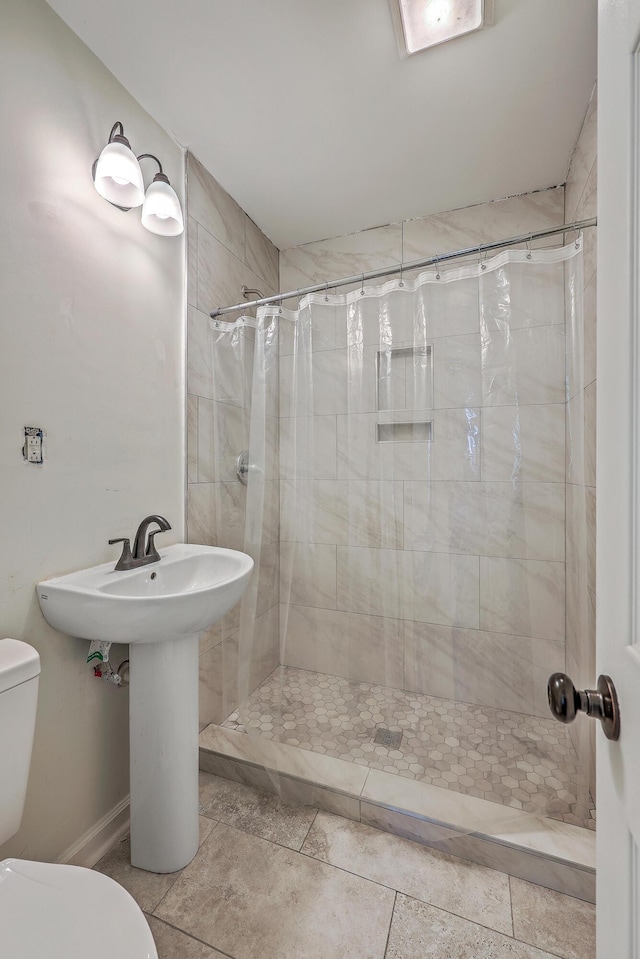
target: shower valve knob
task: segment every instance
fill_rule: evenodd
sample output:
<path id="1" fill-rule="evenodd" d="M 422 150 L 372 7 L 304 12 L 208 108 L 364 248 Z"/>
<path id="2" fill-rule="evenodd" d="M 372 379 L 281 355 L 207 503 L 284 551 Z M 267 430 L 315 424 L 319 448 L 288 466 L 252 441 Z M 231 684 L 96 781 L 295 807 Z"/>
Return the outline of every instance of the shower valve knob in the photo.
<path id="1" fill-rule="evenodd" d="M 610 677 L 602 675 L 598 678 L 596 690 L 577 690 L 572 681 L 566 674 L 557 672 L 550 676 L 547 689 L 550 709 L 555 719 L 565 724 L 573 722 L 578 712 L 584 712 L 588 716 L 600 720 L 606 738 L 616 741 L 620 735 L 620 713 L 616 689 Z"/>

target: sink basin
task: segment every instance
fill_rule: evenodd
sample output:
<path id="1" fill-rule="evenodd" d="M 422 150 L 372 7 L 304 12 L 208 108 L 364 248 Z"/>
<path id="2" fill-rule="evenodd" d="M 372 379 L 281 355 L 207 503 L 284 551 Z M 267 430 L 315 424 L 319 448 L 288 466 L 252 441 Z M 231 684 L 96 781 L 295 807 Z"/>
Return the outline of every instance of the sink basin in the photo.
<path id="1" fill-rule="evenodd" d="M 130 760 L 131 859 L 132 865 L 157 873 L 171 873 L 186 866 L 197 852 L 199 837 L 198 800 L 198 761 L 199 633 L 217 621 L 239 601 L 248 584 L 254 561 L 241 551 L 182 543 L 159 550 L 161 561 L 132 570 L 115 572 L 113 562 L 44 581 L 36 586 L 41 608 L 48 623 L 59 631 L 76 637 L 129 644 L 130 678 L 129 712 Z"/>
<path id="2" fill-rule="evenodd" d="M 114 572 L 114 563 L 105 564 L 41 582 L 37 588 L 41 609 L 49 624 L 63 633 L 91 640 L 102 640 L 129 644 L 162 642 L 199 633 L 217 621 L 239 601 L 245 589 L 253 567 L 253 559 L 241 552 L 222 548 L 185 544 L 179 544 L 159 550 L 161 561 L 129 571 Z"/>

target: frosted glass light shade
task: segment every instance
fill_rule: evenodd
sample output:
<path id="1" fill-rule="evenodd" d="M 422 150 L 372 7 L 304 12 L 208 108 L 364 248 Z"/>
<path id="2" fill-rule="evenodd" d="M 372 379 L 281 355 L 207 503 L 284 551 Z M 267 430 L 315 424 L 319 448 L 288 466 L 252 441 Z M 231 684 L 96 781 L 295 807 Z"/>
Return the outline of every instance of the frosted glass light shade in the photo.
<path id="1" fill-rule="evenodd" d="M 142 173 L 139 162 L 129 147 L 120 142 L 112 141 L 104 147 L 96 164 L 94 179 L 95 188 L 100 195 L 111 203 L 123 207 L 130 208 L 139 207 L 144 201 L 144 186 Z"/>
<path id="2" fill-rule="evenodd" d="M 411 54 L 481 28 L 485 21 L 484 0 L 399 0 L 402 23 L 407 52 Z"/>
<path id="3" fill-rule="evenodd" d="M 143 205 L 141 217 L 143 226 L 150 231 L 160 235 L 173 236 L 181 234 L 184 230 L 183 217 L 179 200 L 175 192 L 168 182 L 158 179 L 154 179 L 147 189 Z"/>

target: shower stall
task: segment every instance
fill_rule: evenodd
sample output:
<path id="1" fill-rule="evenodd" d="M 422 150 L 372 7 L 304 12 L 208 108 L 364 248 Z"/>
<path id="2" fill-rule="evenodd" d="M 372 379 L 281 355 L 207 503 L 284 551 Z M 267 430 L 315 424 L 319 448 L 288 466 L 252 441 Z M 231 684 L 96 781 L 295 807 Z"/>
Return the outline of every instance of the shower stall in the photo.
<path id="1" fill-rule="evenodd" d="M 284 797 L 313 803 L 531 879 L 547 869 L 545 883 L 588 899 L 593 893 L 592 833 L 596 817 L 587 779 L 567 729 L 551 719 L 545 694 L 548 676 L 565 668 L 565 563 L 587 564 L 587 543 L 566 533 L 566 484 L 573 483 L 572 509 L 578 509 L 584 456 L 582 305 L 583 237 L 578 234 L 563 247 L 510 249 L 399 273 L 380 284 L 362 280 L 343 291 L 327 287 L 293 302 L 260 306 L 255 316 L 216 316 L 209 327 L 212 376 L 245 401 L 235 404 L 249 450 L 235 479 L 235 451 L 221 425 L 212 424 L 212 456 L 225 463 L 232 497 L 246 481 L 246 524 L 234 541 L 255 559 L 256 573 L 239 610 L 223 626 L 223 706 L 220 720 L 201 733 L 201 766 L 217 773 L 279 790 Z M 210 506 L 221 529 L 230 515 L 220 499 Z M 572 599 L 588 616 L 588 591 Z"/>

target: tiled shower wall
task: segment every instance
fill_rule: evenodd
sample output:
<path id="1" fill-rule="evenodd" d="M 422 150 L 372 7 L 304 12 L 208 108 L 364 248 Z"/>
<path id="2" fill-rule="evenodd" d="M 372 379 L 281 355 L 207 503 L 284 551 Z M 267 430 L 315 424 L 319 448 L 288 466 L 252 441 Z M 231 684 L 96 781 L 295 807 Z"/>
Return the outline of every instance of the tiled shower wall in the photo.
<path id="1" fill-rule="evenodd" d="M 278 250 L 190 153 L 187 158 L 188 257 L 187 438 L 188 482 L 187 515 L 187 542 L 243 549 L 247 490 L 236 478 L 236 458 L 249 444 L 249 413 L 254 341 L 252 329 L 212 336 L 208 314 L 214 308 L 242 301 L 242 285 L 269 294 L 278 291 Z M 200 723 L 220 722 L 236 706 L 239 611 L 239 606 L 201 637 L 200 664 Z M 275 502 L 260 559 L 260 590 L 255 652 L 252 660 L 251 687 L 258 685 L 278 664 L 278 530 L 277 496 L 270 498 Z"/>
<path id="2" fill-rule="evenodd" d="M 596 229 L 585 230 L 584 265 L 584 328 L 576 331 L 576 344 L 567 343 L 567 348 L 576 352 L 577 367 L 570 381 L 570 399 L 567 409 L 567 433 L 569 437 L 572 418 L 576 427 L 584 430 L 584 445 L 578 460 L 574 459 L 568 472 L 566 492 L 567 526 L 567 591 L 566 670 L 578 688 L 592 688 L 595 684 L 595 620 L 596 598 L 595 563 L 596 521 L 596 252 Z M 597 176 L 597 90 L 594 91 L 572 161 L 566 185 L 565 212 L 567 223 L 596 216 Z M 568 727 L 593 797 L 595 793 L 595 724 L 577 721 Z"/>
<path id="3" fill-rule="evenodd" d="M 454 462 L 444 463 L 445 472 L 432 485 L 396 469 L 382 508 L 377 474 L 360 476 L 356 464 L 372 452 L 357 449 L 361 414 L 351 412 L 335 381 L 346 351 L 326 337 L 313 363 L 314 390 L 327 397 L 328 407 L 312 424 L 320 448 L 316 470 L 304 484 L 305 510 L 322 520 L 303 523 L 307 542 L 297 529 L 295 549 L 287 540 L 288 522 L 282 527 L 281 568 L 293 570 L 284 649 L 284 664 L 462 701 L 547 715 L 546 678 L 565 663 L 565 550 L 564 535 L 565 447 L 564 334 L 560 323 L 552 333 L 547 326 L 530 333 L 548 352 L 541 356 L 526 346 L 518 351 L 517 375 L 527 397 L 520 406 L 492 406 L 480 410 L 482 472 L 465 483 Z M 559 188 L 410 221 L 404 225 L 404 261 L 563 224 L 564 188 Z M 280 252 L 280 289 L 287 290 L 401 262 L 401 226 L 397 224 Z M 454 580 L 466 594 L 463 623 L 458 615 L 431 617 L 424 610 L 438 605 Z M 517 413 L 525 452 L 524 482 L 513 485 L 507 451 Z M 287 356 L 281 356 L 281 447 L 286 455 L 286 439 L 291 430 L 286 382 Z M 441 403 L 440 418 L 464 416 L 466 400 Z M 440 335 L 437 351 L 454 355 L 463 336 Z M 421 532 L 443 522 L 441 541 L 433 552 Z M 502 531 L 489 545 L 482 531 L 486 508 L 493 511 L 492 532 Z M 406 589 L 416 571 L 424 591 Z M 457 517 L 463 516 L 460 529 L 451 531 Z M 281 598 L 288 596 L 288 582 L 282 583 Z M 533 611 L 522 619 L 521 609 Z"/>

